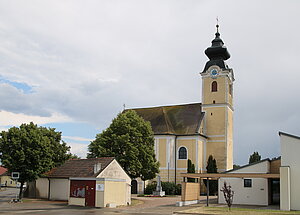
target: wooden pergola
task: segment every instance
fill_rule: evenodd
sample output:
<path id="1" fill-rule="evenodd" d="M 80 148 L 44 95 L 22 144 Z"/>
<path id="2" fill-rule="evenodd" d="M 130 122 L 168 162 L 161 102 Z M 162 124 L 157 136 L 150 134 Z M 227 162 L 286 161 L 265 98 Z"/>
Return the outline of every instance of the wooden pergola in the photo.
<path id="1" fill-rule="evenodd" d="M 183 178 L 183 182 L 187 182 L 187 178 L 194 178 L 198 180 L 199 183 L 200 181 L 200 179 L 207 179 L 207 197 L 206 204 L 208 207 L 209 201 L 209 181 L 210 179 L 229 178 L 256 178 L 275 179 L 280 178 L 280 174 L 279 173 L 273 174 L 275 173 L 181 173 L 181 175 Z"/>

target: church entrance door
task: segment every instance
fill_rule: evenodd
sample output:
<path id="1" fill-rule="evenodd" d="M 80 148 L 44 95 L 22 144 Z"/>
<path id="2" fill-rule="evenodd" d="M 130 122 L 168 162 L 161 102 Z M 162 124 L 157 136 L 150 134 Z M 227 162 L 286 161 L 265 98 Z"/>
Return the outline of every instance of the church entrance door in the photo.
<path id="1" fill-rule="evenodd" d="M 137 184 L 138 186 L 137 180 L 132 180 L 131 183 L 131 194 L 137 194 Z"/>

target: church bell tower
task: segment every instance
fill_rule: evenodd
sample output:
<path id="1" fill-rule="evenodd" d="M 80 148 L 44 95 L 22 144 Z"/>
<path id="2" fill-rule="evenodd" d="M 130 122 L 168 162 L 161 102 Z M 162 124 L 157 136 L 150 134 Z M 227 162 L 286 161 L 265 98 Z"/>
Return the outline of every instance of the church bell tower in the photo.
<path id="1" fill-rule="evenodd" d="M 205 114 L 204 128 L 203 132 L 208 138 L 206 144 L 206 160 L 211 155 L 216 159 L 219 172 L 234 168 L 233 167 L 233 90 L 234 74 L 232 69 L 228 67 L 225 61 L 229 59 L 230 55 L 221 38 L 220 39 L 219 25 L 217 25 L 217 31 L 210 47 L 205 50 L 205 53 L 209 59 L 205 66 L 204 70 L 200 73 L 202 77 L 202 107 Z"/>

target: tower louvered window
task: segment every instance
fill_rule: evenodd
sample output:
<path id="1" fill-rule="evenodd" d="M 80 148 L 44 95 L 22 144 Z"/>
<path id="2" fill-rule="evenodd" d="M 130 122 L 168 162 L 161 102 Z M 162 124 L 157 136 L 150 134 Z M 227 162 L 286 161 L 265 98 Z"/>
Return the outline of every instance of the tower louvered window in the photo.
<path id="1" fill-rule="evenodd" d="M 216 88 L 218 88 L 217 83 L 217 81 L 213 81 L 211 85 L 211 91 L 213 92 L 217 92 L 218 89 Z"/>

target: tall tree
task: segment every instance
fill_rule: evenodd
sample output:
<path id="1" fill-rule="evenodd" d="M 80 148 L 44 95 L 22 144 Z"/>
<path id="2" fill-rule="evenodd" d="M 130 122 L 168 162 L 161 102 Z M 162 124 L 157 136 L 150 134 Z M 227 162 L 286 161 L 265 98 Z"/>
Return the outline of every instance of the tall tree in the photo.
<path id="1" fill-rule="evenodd" d="M 195 166 L 190 159 L 188 159 L 187 164 L 187 173 L 195 173 Z M 195 182 L 195 179 L 193 178 L 187 178 L 187 181 L 190 182 Z"/>
<path id="2" fill-rule="evenodd" d="M 210 155 L 208 159 L 206 169 L 207 169 L 207 173 L 216 173 L 218 172 L 216 160 L 214 159 L 212 155 Z M 209 183 L 209 193 L 214 194 L 218 191 L 218 184 L 217 180 L 210 180 Z M 207 181 L 205 179 L 204 181 L 205 185 L 207 185 Z"/>
<path id="3" fill-rule="evenodd" d="M 211 154 L 208 159 L 206 169 L 207 169 L 207 173 L 217 173 L 217 165 L 216 161 Z"/>
<path id="4" fill-rule="evenodd" d="M 129 110 L 119 114 L 114 119 L 109 127 L 101 133 L 96 135 L 96 139 L 89 144 L 88 151 L 89 149 L 88 157 L 90 158 L 108 156 L 114 156 L 120 164 L 131 178 L 141 177 L 142 180 L 146 180 L 153 179 L 159 171 L 159 164 L 155 157 L 154 146 L 154 138 L 152 129 L 150 123 L 145 121 L 133 110 Z"/>
<path id="5" fill-rule="evenodd" d="M 54 128 L 39 127 L 32 122 L 29 124 L 23 124 L 19 127 L 13 127 L 6 131 L 2 131 L 0 134 L 0 159 L 4 167 L 5 167 L 11 172 L 19 172 L 20 176 L 18 180 L 21 184 L 19 197 L 22 198 L 23 186 L 25 182 L 33 181 L 52 168 L 60 165 L 70 158 L 71 154 L 68 153 L 70 149 L 65 142 L 61 141 L 61 132 L 56 132 Z"/>
<path id="6" fill-rule="evenodd" d="M 249 160 L 249 164 L 256 162 L 261 160 L 261 157 L 258 152 L 254 152 L 251 156 L 250 154 Z"/>

